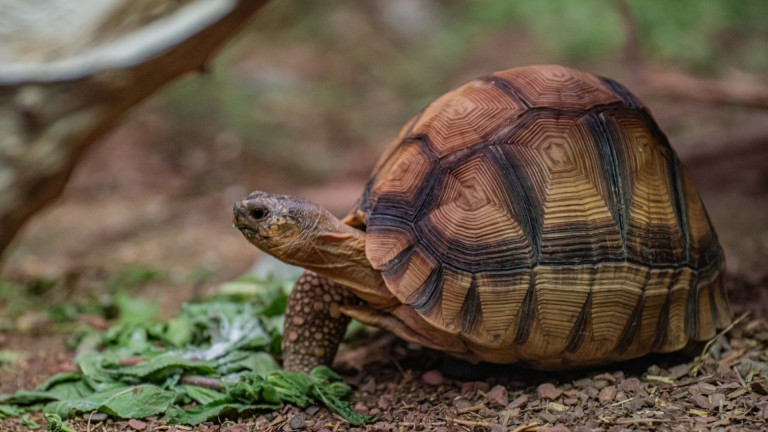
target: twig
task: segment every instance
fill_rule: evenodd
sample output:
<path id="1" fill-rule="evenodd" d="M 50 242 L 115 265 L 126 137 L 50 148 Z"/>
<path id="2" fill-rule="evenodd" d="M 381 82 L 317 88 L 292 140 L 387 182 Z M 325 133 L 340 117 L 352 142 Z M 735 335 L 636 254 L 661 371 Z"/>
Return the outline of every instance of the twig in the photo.
<path id="1" fill-rule="evenodd" d="M 740 316 L 736 319 L 724 329 L 721 331 L 714 337 L 707 342 L 704 347 L 702 351 L 702 356 L 706 354 L 714 341 L 728 332 L 737 324 L 747 317 L 751 312 L 746 312 Z"/>
<path id="2" fill-rule="evenodd" d="M 485 407 L 485 404 L 481 403 L 481 404 L 476 405 L 456 410 L 458 414 L 463 414 L 471 412 L 475 412 L 478 411 L 484 407 Z"/>
<path id="3" fill-rule="evenodd" d="M 690 373 L 694 376 L 698 373 L 704 361 L 711 356 L 709 350 L 713 343 L 719 338 L 728 332 L 737 324 L 747 317 L 750 312 L 746 312 L 733 321 L 725 328 L 708 341 L 703 348 L 701 354 L 694 359 L 693 365 L 690 370 Z"/>
<path id="4" fill-rule="evenodd" d="M 223 388 L 222 380 L 216 379 L 197 376 L 186 375 L 181 377 L 180 382 L 186 384 L 207 388 L 215 390 L 219 390 Z"/>
<path id="5" fill-rule="evenodd" d="M 91 432 L 91 419 L 93 415 L 97 412 L 97 410 L 93 410 L 88 417 L 87 428 L 87 432 Z"/>
<path id="6" fill-rule="evenodd" d="M 473 426 L 490 427 L 490 423 L 485 421 L 475 421 L 463 420 L 454 418 L 450 419 L 450 418 L 446 420 L 448 420 L 461 425 L 468 426 Z"/>
<path id="7" fill-rule="evenodd" d="M 620 406 L 624 404 L 625 403 L 632 401 L 635 398 L 633 397 L 626 399 L 612 404 L 612 406 Z"/>
<path id="8" fill-rule="evenodd" d="M 710 380 L 715 377 L 711 375 L 707 375 L 688 383 L 685 383 L 677 384 L 671 387 L 671 389 L 672 389 L 689 386 Z"/>
<path id="9" fill-rule="evenodd" d="M 534 431 L 538 430 L 539 426 L 536 422 L 532 422 L 527 424 L 519 426 L 512 431 L 513 432 L 523 432 Z"/>

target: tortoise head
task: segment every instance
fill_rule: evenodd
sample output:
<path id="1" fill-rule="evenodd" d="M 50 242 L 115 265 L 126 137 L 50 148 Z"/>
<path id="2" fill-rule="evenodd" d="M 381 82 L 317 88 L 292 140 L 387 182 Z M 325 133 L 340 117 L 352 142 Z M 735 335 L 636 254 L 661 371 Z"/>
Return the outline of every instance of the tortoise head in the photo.
<path id="1" fill-rule="evenodd" d="M 245 237 L 248 241 L 263 251 L 287 262 L 293 261 L 290 257 L 300 255 L 301 249 L 309 246 L 307 242 L 311 241 L 313 231 L 317 229 L 320 221 L 325 217 L 329 216 L 326 210 L 314 203 L 293 196 L 272 194 L 257 191 L 250 194 L 247 198 L 235 203 L 233 210 L 233 224 Z"/>

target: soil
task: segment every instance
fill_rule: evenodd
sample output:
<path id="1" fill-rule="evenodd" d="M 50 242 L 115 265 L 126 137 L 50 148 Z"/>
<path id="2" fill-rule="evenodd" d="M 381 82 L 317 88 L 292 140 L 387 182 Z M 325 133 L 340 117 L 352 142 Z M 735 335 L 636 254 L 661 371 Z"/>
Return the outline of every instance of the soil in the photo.
<path id="1" fill-rule="evenodd" d="M 758 149 L 751 157 L 727 156 L 691 168 L 695 181 L 704 185 L 702 191 L 729 258 L 729 292 L 734 314 L 742 319 L 722 338 L 714 340 L 706 352 L 700 345 L 687 354 L 657 355 L 591 370 L 554 374 L 493 365 L 469 365 L 379 332 L 342 347 L 335 367 L 354 388 L 350 401 L 358 412 L 378 415 L 374 423 L 356 428 L 324 408 L 287 406 L 274 412 L 259 412 L 217 423 L 205 423 L 190 430 L 215 432 L 312 430 L 317 431 L 362 430 L 508 431 L 735 430 L 765 430 L 768 417 L 768 273 L 760 270 L 766 256 L 765 237 L 768 221 L 761 209 L 767 208 L 764 191 L 764 150 Z M 32 275 L 77 275 L 75 286 L 66 295 L 56 293 L 44 302 L 84 295 L 88 287 L 103 285 L 105 277 L 138 257 L 168 263 L 171 276 L 139 291 L 138 295 L 159 297 L 168 315 L 185 300 L 243 272 L 258 254 L 226 225 L 205 211 L 223 202 L 220 192 L 159 202 L 149 189 L 135 199 L 68 200 L 32 224 L 41 231 L 28 230 L 5 276 L 22 281 Z M 0 350 L 25 353 L 19 362 L 0 370 L 0 393 L 33 388 L 54 373 L 71 370 L 73 353 L 66 348 L 67 331 L 58 332 L 46 320 L 27 322 L 26 330 L 0 333 Z M 38 250 L 18 260 L 19 249 L 35 250 L 39 236 L 52 234 L 45 227 L 74 225 L 85 214 L 113 217 L 111 226 L 94 226 L 95 233 L 86 233 L 89 249 L 63 234 L 54 250 Z M 69 420 L 75 431 L 187 431 L 186 427 L 165 425 L 163 418 L 119 422 L 96 415 Z M 357 186 L 351 183 L 309 186 L 297 192 L 326 202 L 338 212 Z M 171 275 L 192 273 L 190 262 L 207 263 L 217 269 L 215 277 L 200 286 L 189 284 L 185 278 Z M 0 423 L 0 431 L 30 430 L 17 419 L 7 419 Z M 143 208 L 160 214 L 161 223 L 137 216 Z M 95 249 L 116 262 L 101 259 Z M 43 424 L 39 413 L 30 417 Z M 199 230 L 184 229 L 185 225 L 195 225 Z M 161 221 L 180 221 L 166 226 Z"/>
<path id="2" fill-rule="evenodd" d="M 760 431 L 768 429 L 768 221 L 768 118 L 763 111 L 734 110 L 682 101 L 656 101 L 641 94 L 670 138 L 698 187 L 726 253 L 729 290 L 735 317 L 748 313 L 722 338 L 686 354 L 652 356 L 591 370 L 554 374 L 490 365 L 467 365 L 378 331 L 341 349 L 336 368 L 353 387 L 352 404 L 358 412 L 379 415 L 373 423 L 356 429 L 324 408 L 287 406 L 274 412 L 260 412 L 191 428 L 165 425 L 162 417 L 119 422 L 94 414 L 68 421 L 77 432 L 156 431 L 196 431 L 221 432 L 310 430 L 457 431 L 580 431 L 669 430 Z M 253 188 L 297 194 L 319 202 L 341 216 L 353 205 L 387 139 L 360 127 L 378 148 L 347 145 L 329 158 L 331 143 L 316 164 L 325 163 L 330 175 L 312 184 L 272 166 L 269 160 L 247 159 L 238 151 L 218 162 L 208 143 L 166 142 L 177 132 L 159 107 L 150 104 L 91 151 L 79 167 L 61 200 L 30 222 L 3 263 L 3 281 L 25 283 L 42 277 L 60 281 L 64 288 L 43 294 L 33 309 L 0 328 L 0 351 L 22 353 L 22 359 L 0 369 L 0 393 L 33 388 L 55 373 L 72 369 L 73 353 L 66 346 L 68 332 L 43 319 L 35 308 L 102 295 L 110 276 L 136 265 L 163 269 L 163 278 L 139 289 L 135 294 L 159 300 L 164 316 L 171 317 L 180 304 L 244 273 L 261 255 L 231 227 L 231 203 Z M 353 140 L 308 128 L 306 142 L 342 143 Z M 0 431 L 29 431 L 17 418 L 0 421 Z M 292 156 L 315 155 L 314 148 L 292 149 Z M 468 64 L 466 76 L 478 74 Z M 281 53 L 291 47 L 275 43 Z M 39 413 L 30 417 L 44 425 Z M 489 64 L 484 56 L 473 63 Z M 397 112 L 401 105 L 393 102 L 390 108 Z M 380 120 L 370 113 L 371 125 Z M 5 311 L 0 297 L 0 319 Z"/>

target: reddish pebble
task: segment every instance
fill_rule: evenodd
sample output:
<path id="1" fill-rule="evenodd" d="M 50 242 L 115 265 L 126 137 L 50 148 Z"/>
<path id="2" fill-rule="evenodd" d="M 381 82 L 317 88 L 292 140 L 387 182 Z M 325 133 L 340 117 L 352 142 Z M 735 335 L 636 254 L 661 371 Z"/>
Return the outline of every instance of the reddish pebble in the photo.
<path id="1" fill-rule="evenodd" d="M 609 403 L 613 402 L 614 399 L 617 393 L 617 386 L 607 386 L 601 390 L 598 396 L 598 400 L 599 400 L 601 404 L 605 405 Z"/>
<path id="2" fill-rule="evenodd" d="M 437 370 L 431 370 L 426 372 L 422 376 L 422 381 L 430 385 L 435 386 L 439 386 L 443 384 L 444 380 L 443 376 L 441 372 Z"/>
<path id="3" fill-rule="evenodd" d="M 544 383 L 539 386 L 537 390 L 539 399 L 544 399 L 555 400 L 560 396 L 562 392 L 556 388 L 553 384 L 549 383 Z"/>
<path id="4" fill-rule="evenodd" d="M 490 390 L 487 394 L 488 400 L 491 407 L 506 407 L 509 402 L 507 389 L 503 386 L 497 385 Z"/>
<path id="5" fill-rule="evenodd" d="M 517 398 L 507 406 L 507 409 L 511 409 L 518 408 L 524 406 L 528 403 L 529 398 L 525 393 Z"/>
<path id="6" fill-rule="evenodd" d="M 141 431 L 147 428 L 147 423 L 144 422 L 136 419 L 130 419 L 128 422 L 128 426 L 133 429 L 137 431 Z"/>
<path id="7" fill-rule="evenodd" d="M 619 386 L 623 391 L 632 393 L 636 393 L 641 390 L 641 385 L 639 379 L 632 377 L 634 378 L 629 378 L 621 382 Z"/>

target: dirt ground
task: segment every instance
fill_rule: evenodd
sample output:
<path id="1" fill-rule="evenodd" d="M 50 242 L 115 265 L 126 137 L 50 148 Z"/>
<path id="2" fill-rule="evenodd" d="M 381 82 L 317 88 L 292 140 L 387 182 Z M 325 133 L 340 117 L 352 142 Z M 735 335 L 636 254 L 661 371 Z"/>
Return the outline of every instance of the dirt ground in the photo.
<path id="1" fill-rule="evenodd" d="M 373 423 L 356 429 L 324 408 L 285 408 L 191 428 L 196 431 L 221 432 L 310 430 L 317 431 L 368 430 L 399 431 L 534 431 L 713 430 L 717 431 L 768 430 L 768 112 L 716 106 L 681 100 L 658 100 L 641 93 L 686 165 L 701 194 L 726 253 L 729 291 L 735 317 L 747 314 L 723 338 L 687 354 L 652 356 L 621 364 L 563 374 L 547 374 L 510 367 L 467 365 L 380 332 L 343 347 L 336 368 L 353 387 L 352 404 L 358 412 L 379 415 Z M 8 312 L 11 299 L 0 297 L 0 351 L 21 354 L 21 358 L 0 369 L 0 394 L 35 387 L 54 373 L 71 370 L 74 353 L 65 346 L 71 328 L 54 325 L 41 312 L 46 306 L 101 298 L 111 277 L 135 266 L 159 269 L 163 276 L 139 288 L 134 295 L 160 301 L 161 318 L 173 316 L 182 302 L 216 289 L 216 285 L 245 273 L 261 256 L 231 225 L 231 204 L 252 189 L 298 194 L 343 215 L 355 202 L 378 155 L 396 131 L 394 112 L 403 115 L 403 101 L 378 91 L 360 109 L 379 130 L 358 126 L 358 135 L 344 136 L 341 124 L 357 122 L 356 100 L 340 112 L 353 117 L 338 119 L 298 97 L 296 103 L 303 111 L 274 114 L 283 130 L 301 129 L 311 143 L 260 159 L 243 157 L 243 143 L 226 131 L 199 138 L 206 143 L 187 144 L 196 138 L 186 124 L 174 125 L 160 105 L 150 102 L 85 156 L 61 199 L 30 222 L 3 261 L 2 281 L 24 284 L 41 279 L 56 281 L 55 289 L 39 293 L 25 310 Z M 292 109 L 284 93 L 304 91 L 302 75 L 343 69 L 343 75 L 359 81 L 362 74 L 347 72 L 347 64 L 323 51 L 307 49 L 304 45 L 269 42 L 257 55 L 270 60 L 268 69 L 246 54 L 236 73 L 251 77 L 288 80 L 279 103 Z M 459 76 L 473 76 L 509 61 L 490 54 L 502 46 L 520 45 L 519 63 L 543 62 L 536 50 L 514 34 L 480 39 Z M 165 425 L 161 417 L 138 422 L 116 421 L 96 415 L 70 420 L 70 425 L 79 432 L 154 431 L 189 431 L 186 427 Z M 300 178 L 280 164 L 304 158 L 308 168 L 323 164 L 324 176 Z M 0 431 L 29 431 L 17 418 L 0 421 Z M 375 118 L 367 104 L 384 110 Z M 30 417 L 43 424 L 40 415 Z"/>
<path id="2" fill-rule="evenodd" d="M 735 315 L 748 314 L 722 339 L 716 340 L 701 358 L 702 346 L 687 355 L 652 356 L 627 363 L 564 374 L 547 374 L 510 367 L 466 365 L 381 333 L 343 348 L 336 366 L 355 390 L 351 400 L 357 412 L 379 415 L 372 424 L 356 429 L 324 408 L 299 409 L 289 406 L 271 413 L 260 412 L 222 424 L 202 424 L 192 431 L 309 430 L 563 431 L 678 430 L 765 430 L 768 417 L 768 290 L 768 274 L 763 270 L 768 248 L 768 170 L 768 145 L 764 144 L 716 158 L 699 157 L 689 168 L 701 191 L 728 255 L 729 289 Z M 125 151 L 132 131 L 121 129 L 87 159 L 82 176 L 75 178 L 64 200 L 30 225 L 7 264 L 3 278 L 19 281 L 39 276 L 71 280 L 66 292 L 46 293 L 41 300 L 48 303 L 92 295 L 110 274 L 132 263 L 162 262 L 168 276 L 141 289 L 139 294 L 159 299 L 169 317 L 180 303 L 244 272 L 259 256 L 228 224 L 230 190 L 188 196 L 170 181 L 170 194 L 155 184 L 94 201 L 86 198 L 91 176 L 96 175 L 104 154 Z M 0 350 L 25 353 L 23 359 L 0 371 L 0 394 L 35 387 L 52 374 L 73 369 L 71 352 L 66 347 L 67 332 L 52 331 L 51 324 L 33 313 L 20 316 L 16 330 L 0 332 Z M 319 200 L 341 214 L 350 204 L 364 178 L 347 182 L 308 187 L 295 185 L 296 192 Z M 189 430 L 165 425 L 161 417 L 138 422 L 116 421 L 96 416 L 69 421 L 76 431 Z M 198 265 L 212 269 L 214 277 L 196 285 L 189 282 Z M 12 418 L 0 423 L 3 431 L 29 430 Z M 84 219 L 99 221 L 84 227 Z"/>

